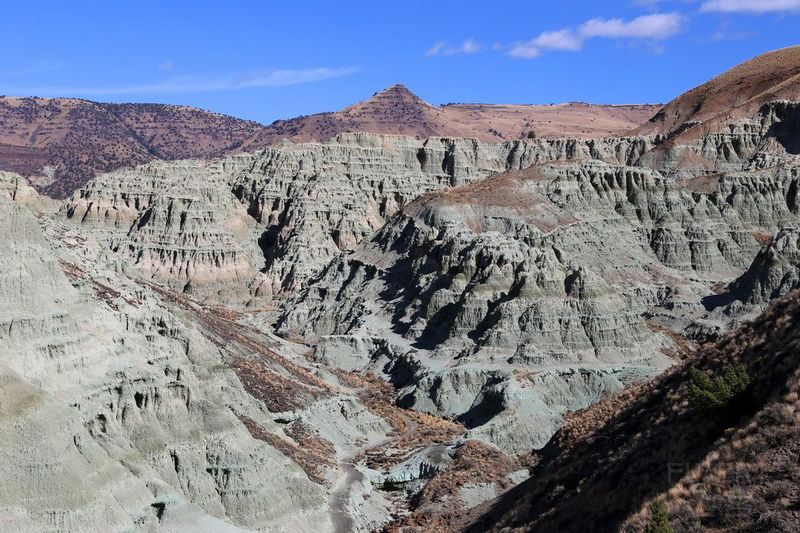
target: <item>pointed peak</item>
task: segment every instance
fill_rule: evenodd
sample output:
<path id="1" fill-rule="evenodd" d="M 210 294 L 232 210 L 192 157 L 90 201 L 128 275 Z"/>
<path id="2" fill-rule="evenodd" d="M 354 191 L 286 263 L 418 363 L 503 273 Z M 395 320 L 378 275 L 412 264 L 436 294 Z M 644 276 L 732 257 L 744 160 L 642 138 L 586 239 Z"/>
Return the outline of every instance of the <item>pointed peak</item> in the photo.
<path id="1" fill-rule="evenodd" d="M 386 101 L 401 102 L 407 104 L 411 103 L 420 105 L 431 106 L 415 94 L 402 84 L 394 84 L 376 93 L 365 102 Z"/>
<path id="2" fill-rule="evenodd" d="M 345 112 L 370 112 L 381 111 L 392 108 L 403 109 L 410 111 L 420 112 L 425 108 L 433 107 L 413 93 L 408 88 L 401 84 L 394 84 L 374 94 L 369 98 L 342 110 Z"/>
<path id="3" fill-rule="evenodd" d="M 401 84 L 394 84 L 374 94 L 373 96 L 384 95 L 392 95 L 405 96 L 415 98 L 419 98 L 405 86 Z"/>

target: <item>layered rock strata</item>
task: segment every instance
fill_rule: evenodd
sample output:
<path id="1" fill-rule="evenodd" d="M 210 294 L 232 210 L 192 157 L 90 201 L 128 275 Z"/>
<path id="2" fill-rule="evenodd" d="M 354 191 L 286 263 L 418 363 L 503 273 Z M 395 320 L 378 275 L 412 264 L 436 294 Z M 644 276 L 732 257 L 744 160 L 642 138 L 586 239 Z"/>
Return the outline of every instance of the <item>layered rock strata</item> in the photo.
<path id="1" fill-rule="evenodd" d="M 554 163 L 502 175 L 420 198 L 398 214 L 368 242 L 331 262 L 315 283 L 288 304 L 278 327 L 284 335 L 317 339 L 320 360 L 353 368 L 367 368 L 385 370 L 400 389 L 399 402 L 418 409 L 459 418 L 509 451 L 521 451 L 528 445 L 544 445 L 555 427 L 562 412 L 584 406 L 630 381 L 658 371 L 671 362 L 663 353 L 673 342 L 647 325 L 645 314 L 656 315 L 663 324 L 681 331 L 680 316 L 703 311 L 701 301 L 714 284 L 742 273 L 760 250 L 756 236 L 797 222 L 797 168 L 779 168 L 753 173 L 743 172 L 679 183 L 650 170 L 592 161 L 580 164 Z M 688 293 L 687 310 L 674 307 L 674 293 Z"/>
<path id="2" fill-rule="evenodd" d="M 254 235 L 254 222 L 227 189 L 227 185 L 216 166 L 197 161 L 174 163 L 153 163 L 135 169 L 102 175 L 76 193 L 63 210 L 67 218 L 83 224 L 86 230 L 104 241 L 109 259 L 117 262 L 121 270 L 139 275 L 197 297 L 223 299 L 233 302 L 247 300 L 248 288 L 262 257 Z"/>
<path id="3" fill-rule="evenodd" d="M 196 162 L 156 163 L 100 176 L 81 189 L 68 201 L 65 211 L 67 218 L 90 226 L 94 232 L 107 233 L 108 248 L 130 266 L 169 285 L 197 295 L 216 295 L 222 289 L 241 293 L 250 283 L 252 296 L 263 299 L 296 291 L 339 252 L 351 249 L 373 233 L 401 207 L 423 193 L 467 183 L 507 169 L 520 169 L 541 161 L 595 158 L 630 164 L 649 146 L 644 138 L 594 140 L 552 139 L 486 144 L 474 140 L 434 138 L 421 141 L 409 138 L 366 134 L 343 134 L 326 143 L 286 144 L 251 154 L 242 154 L 211 163 Z M 253 220 L 247 221 L 242 206 Z"/>

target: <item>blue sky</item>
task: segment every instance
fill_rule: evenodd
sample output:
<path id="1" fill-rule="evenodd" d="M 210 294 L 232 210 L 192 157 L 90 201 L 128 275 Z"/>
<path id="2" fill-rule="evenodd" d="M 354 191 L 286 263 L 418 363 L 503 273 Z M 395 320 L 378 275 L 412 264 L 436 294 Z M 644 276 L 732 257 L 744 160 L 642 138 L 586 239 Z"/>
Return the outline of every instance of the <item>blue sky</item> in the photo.
<path id="1" fill-rule="evenodd" d="M 429 102 L 546 103 L 578 100 L 609 103 L 663 102 L 738 63 L 764 51 L 800 43 L 800 0 L 736 0 L 504 1 L 314 1 L 149 2 L 145 1 L 9 1 L 4 2 L 0 24 L 0 94 L 80 97 L 101 101 L 182 103 L 267 123 L 277 119 L 341 108 L 394 83 L 402 83 Z"/>

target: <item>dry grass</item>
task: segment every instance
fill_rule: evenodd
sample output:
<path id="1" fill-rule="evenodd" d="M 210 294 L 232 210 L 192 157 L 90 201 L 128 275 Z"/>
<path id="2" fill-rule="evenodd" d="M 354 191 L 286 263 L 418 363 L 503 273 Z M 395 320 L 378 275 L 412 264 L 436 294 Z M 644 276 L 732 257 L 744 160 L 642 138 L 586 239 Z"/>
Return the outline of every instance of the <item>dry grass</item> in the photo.
<path id="1" fill-rule="evenodd" d="M 309 479 L 317 483 L 327 485 L 328 483 L 324 476 L 325 470 L 335 466 L 335 452 L 331 444 L 312 432 L 306 426 L 295 430 L 294 434 L 290 434 L 292 441 L 265 430 L 253 420 L 246 417 L 239 417 L 253 437 L 269 444 L 281 452 L 298 465 L 308 475 Z"/>
<path id="2" fill-rule="evenodd" d="M 534 226 L 544 233 L 548 233 L 557 228 L 578 222 L 574 216 L 556 206 L 541 193 L 525 185 L 525 182 L 545 180 L 542 170 L 545 166 L 561 165 L 555 162 L 544 165 L 537 165 L 521 170 L 507 171 L 475 182 L 425 194 L 404 207 L 403 212 L 412 217 L 419 217 L 428 210 L 440 206 L 463 206 L 464 213 L 474 215 L 465 221 L 474 232 L 483 232 L 483 219 L 499 210 L 512 213 Z"/>
<path id="3" fill-rule="evenodd" d="M 73 281 L 88 281 L 92 288 L 98 300 L 102 301 L 112 309 L 118 312 L 120 299 L 129 305 L 136 307 L 140 306 L 142 302 L 136 299 L 129 297 L 110 287 L 91 278 L 78 266 L 63 260 L 59 259 L 59 263 L 66 276 Z"/>
<path id="4" fill-rule="evenodd" d="M 401 86 L 392 86 L 368 99 L 337 112 L 318 114 L 277 122 L 263 129 L 244 144 L 243 149 L 250 150 L 267 147 L 282 139 L 289 139 L 296 142 L 323 141 L 341 133 L 352 132 L 405 135 L 419 138 L 434 137 L 455 137 L 472 138 L 487 142 L 498 142 L 525 137 L 529 131 L 534 130 L 538 137 L 563 137 L 588 138 L 619 135 L 644 123 L 660 109 L 661 105 L 592 105 L 580 103 L 570 103 L 554 105 L 509 105 L 457 104 L 435 107 L 423 101 Z"/>
<path id="5" fill-rule="evenodd" d="M 682 95 L 665 106 L 652 121 L 637 129 L 634 134 L 667 134 L 673 132 L 689 121 L 700 121 L 701 125 L 690 128 L 679 136 L 684 139 L 694 138 L 718 127 L 731 118 L 752 116 L 764 103 L 780 99 L 796 100 L 800 95 L 800 46 L 795 46 L 766 53 L 731 69 Z"/>
<path id="6" fill-rule="evenodd" d="M 675 331 L 663 325 L 651 320 L 645 320 L 647 328 L 656 333 L 660 333 L 669 338 L 674 344 L 676 349 L 661 349 L 665 354 L 674 359 L 684 359 L 691 356 L 698 348 L 698 344 L 694 341 Z"/>
<path id="7" fill-rule="evenodd" d="M 391 384 L 372 374 L 363 375 L 337 370 L 333 370 L 342 384 L 354 390 L 357 397 L 373 415 L 380 417 L 387 421 L 393 429 L 392 439 L 384 445 L 369 450 L 358 459 L 364 458 L 368 466 L 377 470 L 386 470 L 403 461 L 409 453 L 428 445 L 448 443 L 465 431 L 464 426 L 442 418 L 411 410 L 406 410 L 394 404 L 396 392 Z M 391 448 L 395 453 L 387 453 Z"/>
<path id="8" fill-rule="evenodd" d="M 495 447 L 477 440 L 468 440 L 458 448 L 451 464 L 444 470 L 433 477 L 414 498 L 413 507 L 410 513 L 388 524 L 383 530 L 387 533 L 398 533 L 406 531 L 453 531 L 452 525 L 464 512 L 463 505 L 458 497 L 460 488 L 469 483 L 496 483 L 499 491 L 508 490 L 513 484 L 508 478 L 509 474 L 522 467 L 520 461 L 505 454 Z"/>
<path id="9" fill-rule="evenodd" d="M 318 399 L 331 396 L 336 393 L 331 386 L 313 374 L 309 370 L 290 361 L 268 348 L 258 332 L 234 322 L 230 317 L 235 316 L 225 312 L 220 313 L 218 308 L 205 308 L 200 304 L 184 295 L 170 290 L 148 281 L 137 280 L 142 284 L 161 294 L 164 298 L 191 314 L 194 323 L 198 324 L 204 335 L 226 355 L 225 361 L 237 374 L 248 392 L 263 402 L 271 412 L 281 412 L 306 407 Z"/>
<path id="10" fill-rule="evenodd" d="M 259 124 L 188 107 L 153 104 L 107 104 L 67 98 L 52 99 L 0 97 L 0 168 L 17 172 L 27 176 L 43 176 L 45 166 L 55 170 L 54 181 L 45 183 L 33 179 L 32 184 L 42 192 L 58 197 L 65 197 L 97 174 L 123 167 L 134 166 L 158 158 L 167 160 L 215 156 L 235 147 L 260 128 Z"/>
<path id="11" fill-rule="evenodd" d="M 772 242 L 773 234 L 755 230 L 754 229 L 751 233 L 755 239 L 762 247 L 767 246 Z"/>
<path id="12" fill-rule="evenodd" d="M 294 380 L 270 368 L 263 362 L 255 359 L 234 356 L 227 358 L 226 362 L 236 373 L 245 389 L 251 396 L 262 401 L 270 412 L 277 413 L 305 408 L 317 400 L 325 396 L 325 392 Z"/>

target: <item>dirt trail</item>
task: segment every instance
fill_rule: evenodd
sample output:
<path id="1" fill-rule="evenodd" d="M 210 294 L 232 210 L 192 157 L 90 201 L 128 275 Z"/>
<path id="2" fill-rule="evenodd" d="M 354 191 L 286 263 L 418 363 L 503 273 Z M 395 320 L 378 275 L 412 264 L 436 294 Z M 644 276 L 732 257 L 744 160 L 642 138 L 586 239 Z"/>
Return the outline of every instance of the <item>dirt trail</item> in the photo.
<path id="1" fill-rule="evenodd" d="M 342 462 L 338 464 L 346 474 L 339 479 L 331 490 L 328 501 L 332 519 L 336 533 L 348 533 L 354 530 L 354 523 L 351 515 L 347 510 L 350 491 L 353 485 L 364 480 L 364 475 L 358 471 L 353 462 Z"/>

